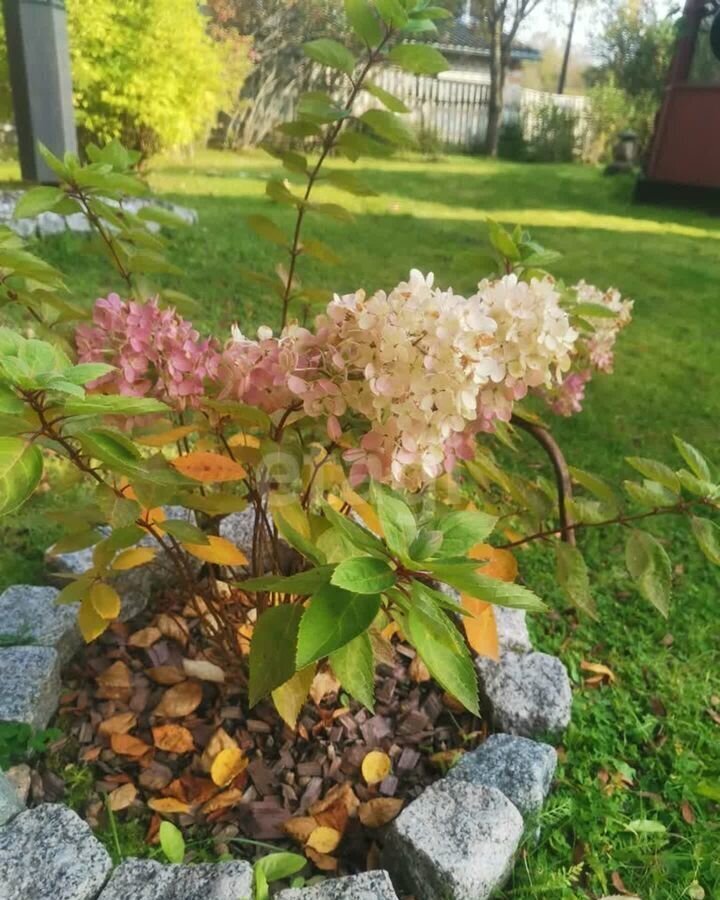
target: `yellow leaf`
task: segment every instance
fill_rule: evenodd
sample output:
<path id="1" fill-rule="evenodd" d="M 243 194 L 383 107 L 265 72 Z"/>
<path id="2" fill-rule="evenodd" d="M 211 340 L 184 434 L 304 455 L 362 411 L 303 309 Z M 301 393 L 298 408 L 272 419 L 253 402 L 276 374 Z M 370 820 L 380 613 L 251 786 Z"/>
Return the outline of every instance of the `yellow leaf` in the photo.
<path id="1" fill-rule="evenodd" d="M 201 760 L 202 769 L 206 772 L 210 771 L 213 762 L 215 758 L 223 749 L 230 748 L 238 748 L 237 742 L 220 726 L 210 738 L 202 755 Z"/>
<path id="2" fill-rule="evenodd" d="M 518 567 L 516 558 L 510 551 L 496 548 L 488 544 L 477 544 L 469 551 L 468 558 L 481 561 L 488 561 L 482 567 L 478 568 L 478 573 L 508 582 L 514 582 L 518 574 Z"/>
<path id="3" fill-rule="evenodd" d="M 96 582 L 91 588 L 89 594 L 89 598 L 96 613 L 104 620 L 113 620 L 119 615 L 121 606 L 121 601 L 117 592 L 110 586 L 101 582 Z"/>
<path id="4" fill-rule="evenodd" d="M 229 784 L 240 774 L 244 771 L 247 766 L 249 761 L 242 750 L 238 748 L 227 748 L 220 751 L 213 761 L 210 772 L 211 779 L 218 787 L 225 787 Z"/>
<path id="5" fill-rule="evenodd" d="M 462 620 L 469 644 L 477 654 L 499 661 L 499 641 L 494 609 L 492 605 L 482 601 L 463 594 L 461 598 L 462 606 L 473 616 L 464 616 Z"/>
<path id="6" fill-rule="evenodd" d="M 135 441 L 143 446 L 156 447 L 162 447 L 176 442 L 198 430 L 198 425 L 187 425 L 167 430 L 163 432 L 136 437 Z"/>
<path id="7" fill-rule="evenodd" d="M 78 625 L 84 640 L 88 643 L 94 640 L 105 632 L 108 626 L 108 621 L 99 615 L 91 601 L 89 595 L 82 600 L 78 614 Z"/>
<path id="8" fill-rule="evenodd" d="M 210 535 L 208 539 L 209 544 L 198 544 L 182 543 L 185 550 L 195 557 L 204 561 L 220 565 L 235 566 L 248 564 L 248 560 L 245 554 L 230 541 L 221 537 Z"/>
<path id="9" fill-rule="evenodd" d="M 187 477 L 200 482 L 206 483 L 236 481 L 245 478 L 247 473 L 241 465 L 227 456 L 206 451 L 199 451 L 171 460 L 172 465 L 180 472 Z"/>
<path id="10" fill-rule="evenodd" d="M 608 681 L 612 683 L 616 682 L 616 677 L 613 671 L 607 666 L 603 664 L 589 662 L 585 660 L 581 660 L 580 665 L 580 669 L 584 671 L 588 671 L 599 675 L 607 677 Z"/>
<path id="11" fill-rule="evenodd" d="M 126 783 L 111 791 L 108 795 L 108 803 L 111 810 L 115 812 L 123 810 L 129 807 L 134 801 L 137 795 L 137 788 L 131 783 Z"/>
<path id="12" fill-rule="evenodd" d="M 122 551 L 114 560 L 111 566 L 112 570 L 123 571 L 128 570 L 145 564 L 153 560 L 156 555 L 156 549 L 148 547 L 137 547 Z"/>
<path id="13" fill-rule="evenodd" d="M 259 448 L 261 445 L 261 441 L 255 436 L 241 432 L 232 436 L 227 440 L 227 444 L 232 448 L 238 447 Z"/>
<path id="14" fill-rule="evenodd" d="M 362 520 L 366 526 L 378 536 L 383 536 L 383 530 L 379 519 L 375 511 L 370 504 L 366 501 L 358 494 L 346 483 L 342 491 L 342 498 Z"/>
<path id="15" fill-rule="evenodd" d="M 271 491 L 268 498 L 268 504 L 273 517 L 284 520 L 291 528 L 306 539 L 311 539 L 311 531 L 308 518 L 296 495 L 289 493 L 281 493 L 277 491 Z"/>
<path id="16" fill-rule="evenodd" d="M 364 757 L 361 768 L 363 777 L 368 785 L 376 784 L 384 780 L 390 773 L 392 767 L 390 757 L 382 751 L 372 750 Z"/>
<path id="17" fill-rule="evenodd" d="M 177 813 L 187 813 L 190 809 L 189 804 L 171 797 L 166 798 L 153 798 L 148 801 L 148 806 L 153 810 L 157 812 L 166 814 Z"/>
<path id="18" fill-rule="evenodd" d="M 342 835 L 337 829 L 325 826 L 317 826 L 310 834 L 305 845 L 319 853 L 326 854 L 330 853 L 336 849 L 340 842 Z"/>
<path id="19" fill-rule="evenodd" d="M 272 692 L 272 700 L 279 714 L 283 720 L 291 729 L 295 728 L 299 714 L 306 700 L 315 675 L 315 665 L 311 665 L 295 673 L 291 679 Z"/>
<path id="20" fill-rule="evenodd" d="M 231 788 L 217 795 L 206 802 L 202 808 L 202 812 L 206 815 L 220 809 L 232 807 L 241 801 L 243 796 L 243 791 L 235 788 Z"/>

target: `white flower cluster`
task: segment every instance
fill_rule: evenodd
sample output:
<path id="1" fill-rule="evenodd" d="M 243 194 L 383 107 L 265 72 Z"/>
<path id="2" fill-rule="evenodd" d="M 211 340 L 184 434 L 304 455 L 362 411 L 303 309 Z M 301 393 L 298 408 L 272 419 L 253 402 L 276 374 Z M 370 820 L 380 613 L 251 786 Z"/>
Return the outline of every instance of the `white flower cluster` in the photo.
<path id="1" fill-rule="evenodd" d="M 611 288 L 604 292 L 582 280 L 574 287 L 579 302 L 599 304 L 614 313 L 614 317 L 584 315 L 583 317 L 593 325 L 594 332 L 587 342 L 588 359 L 594 368 L 607 373 L 612 372 L 614 360 L 613 348 L 619 332 L 630 323 L 634 304 L 632 300 L 624 300 L 616 289 Z"/>
<path id="2" fill-rule="evenodd" d="M 371 423 L 358 448 L 346 452 L 353 482 L 371 476 L 414 490 L 440 475 L 463 450 L 463 439 L 472 437 L 496 418 L 509 419 L 513 403 L 531 387 L 557 383 L 568 368 L 577 334 L 559 304 L 560 297 L 551 278 L 523 283 L 512 274 L 496 281 L 481 281 L 476 294 L 467 298 L 433 287 L 433 278 L 412 270 L 409 281 L 401 283 L 388 294 L 381 291 L 367 298 L 363 292 L 335 298 L 317 321 L 316 336 L 323 353 L 325 374 L 337 385 L 349 410 L 360 414 Z"/>

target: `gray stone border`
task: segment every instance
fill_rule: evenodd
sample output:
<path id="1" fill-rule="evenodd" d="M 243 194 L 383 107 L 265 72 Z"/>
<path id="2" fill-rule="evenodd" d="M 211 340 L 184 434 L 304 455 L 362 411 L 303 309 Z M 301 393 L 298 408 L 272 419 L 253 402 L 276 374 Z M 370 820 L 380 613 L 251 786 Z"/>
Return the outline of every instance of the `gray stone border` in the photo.
<path id="1" fill-rule="evenodd" d="M 500 661 L 479 658 L 476 662 L 485 709 L 498 731 L 413 801 L 384 830 L 383 871 L 329 880 L 311 888 L 281 891 L 276 900 L 399 900 L 396 891 L 410 893 L 419 900 L 486 900 L 507 880 L 524 834 L 532 827 L 548 794 L 557 762 L 553 747 L 530 739 L 540 735 L 560 735 L 570 721 L 571 690 L 567 671 L 558 658 L 533 651 L 523 611 L 497 609 Z M 181 866 L 128 858 L 113 871 L 109 855 L 80 816 L 61 804 L 44 804 L 26 811 L 22 789 L 0 773 L 0 900 L 206 900 L 251 900 L 252 868 L 242 861 L 209 865 Z M 75 621 L 76 606 L 56 606 L 57 588 L 17 585 L 0 594 L 0 620 L 3 632 L 17 635 L 21 645 L 0 648 L 0 721 L 26 722 L 37 728 L 45 728 L 59 705 L 61 665 L 71 658 L 82 642 Z M 162 557 L 148 566 L 121 574 L 115 583 L 123 602 L 123 619 L 130 619 L 146 607 L 156 582 L 169 576 Z M 55 582 L 87 569 L 87 550 L 47 559 Z M 251 510 L 224 519 L 223 532 L 245 550 L 252 531 Z M 176 518 L 180 511 L 168 510 Z"/>

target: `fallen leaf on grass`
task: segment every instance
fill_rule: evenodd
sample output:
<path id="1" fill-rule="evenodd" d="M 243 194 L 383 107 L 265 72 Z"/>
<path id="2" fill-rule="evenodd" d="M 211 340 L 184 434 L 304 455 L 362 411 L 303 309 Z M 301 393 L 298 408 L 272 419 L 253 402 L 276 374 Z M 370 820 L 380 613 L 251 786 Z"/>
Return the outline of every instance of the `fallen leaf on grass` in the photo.
<path id="1" fill-rule="evenodd" d="M 720 716 L 713 708 L 708 708 L 706 711 L 715 724 L 720 725 Z"/>
<path id="2" fill-rule="evenodd" d="M 342 838 L 342 834 L 336 829 L 326 826 L 317 826 L 310 834 L 306 842 L 306 847 L 315 851 L 321 854 L 328 854 L 333 852 L 338 846 Z"/>
<path id="3" fill-rule="evenodd" d="M 688 801 L 683 801 L 680 808 L 682 817 L 685 822 L 690 825 L 694 824 L 695 820 L 695 815 L 694 811 L 692 807 Z"/>
<path id="4" fill-rule="evenodd" d="M 168 686 L 178 684 L 186 680 L 186 674 L 174 666 L 166 665 L 161 666 L 153 667 L 147 669 L 146 674 L 150 679 L 159 684 Z"/>
<path id="5" fill-rule="evenodd" d="M 161 750 L 181 754 L 190 752 L 194 750 L 194 741 L 191 732 L 186 728 L 182 726 L 174 724 L 166 724 L 168 725 L 157 726 L 152 728 L 153 740 L 156 747 Z"/>
<path id="6" fill-rule="evenodd" d="M 236 747 L 221 750 L 213 761 L 210 772 L 210 775 L 213 782 L 220 787 L 225 787 L 247 768 L 249 762 L 243 751 Z"/>
<path id="7" fill-rule="evenodd" d="M 207 801 L 202 808 L 202 812 L 206 815 L 210 814 L 216 811 L 234 806 L 242 800 L 243 795 L 243 791 L 234 788 L 230 788 Z"/>
<path id="8" fill-rule="evenodd" d="M 385 752 L 374 750 L 368 753 L 363 759 L 361 769 L 363 777 L 368 785 L 373 785 L 381 782 L 390 774 L 392 766 L 390 758 Z"/>
<path id="9" fill-rule="evenodd" d="M 111 735 L 110 741 L 112 749 L 116 754 L 136 758 L 142 757 L 152 749 L 148 744 L 136 737 L 129 734 L 116 733 Z"/>
<path id="10" fill-rule="evenodd" d="M 605 679 L 610 683 L 616 683 L 616 677 L 613 671 L 606 665 L 582 660 L 580 663 L 580 670 L 591 672 L 601 676 L 599 680 L 601 681 Z M 593 679 L 586 679 L 586 683 L 590 683 Z"/>
<path id="11" fill-rule="evenodd" d="M 153 798 L 148 801 L 149 808 L 157 812 L 166 814 L 177 813 L 187 813 L 190 809 L 189 804 L 172 797 L 164 798 Z"/>
<path id="12" fill-rule="evenodd" d="M 358 811 L 358 817 L 363 825 L 370 828 L 379 828 L 391 821 L 398 815 L 404 804 L 403 800 L 399 798 L 379 797 L 360 804 Z"/>
<path id="13" fill-rule="evenodd" d="M 172 718 L 180 718 L 191 714 L 200 704 L 202 700 L 202 689 L 197 682 L 187 681 L 167 689 L 154 711 L 154 715 Z"/>
<path id="14" fill-rule="evenodd" d="M 101 722 L 98 728 L 98 733 L 108 736 L 115 734 L 125 734 L 132 730 L 137 724 L 137 718 L 135 714 L 131 712 L 124 712 L 112 716 Z"/>
<path id="15" fill-rule="evenodd" d="M 162 633 L 157 627 L 149 626 L 136 632 L 129 637 L 127 642 L 128 646 L 147 649 L 152 646 L 162 637 Z"/>
<path id="16" fill-rule="evenodd" d="M 134 801 L 137 795 L 137 789 L 133 783 L 127 783 L 115 789 L 108 794 L 108 802 L 110 809 L 114 812 L 120 811 L 129 807 Z"/>
<path id="17" fill-rule="evenodd" d="M 206 660 L 193 660 L 184 658 L 182 662 L 184 671 L 187 676 L 196 678 L 200 680 L 216 683 L 225 683 L 225 673 L 220 667 Z"/>

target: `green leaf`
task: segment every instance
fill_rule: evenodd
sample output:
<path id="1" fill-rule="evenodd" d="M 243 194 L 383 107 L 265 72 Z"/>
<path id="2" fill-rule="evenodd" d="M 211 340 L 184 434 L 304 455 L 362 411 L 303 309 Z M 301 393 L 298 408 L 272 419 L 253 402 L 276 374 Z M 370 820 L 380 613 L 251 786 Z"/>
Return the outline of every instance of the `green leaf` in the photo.
<path id="1" fill-rule="evenodd" d="M 380 41 L 382 37 L 382 30 L 379 22 L 374 13 L 371 5 L 365 0 L 345 0 L 345 10 L 346 16 L 356 35 L 369 47 L 375 47 Z"/>
<path id="2" fill-rule="evenodd" d="M 433 677 L 442 687 L 455 697 L 469 710 L 475 714 L 479 715 L 478 686 L 474 666 L 465 642 L 446 614 L 438 609 L 420 582 L 412 581 L 412 602 L 407 618 L 409 638 Z"/>
<path id="3" fill-rule="evenodd" d="M 283 851 L 269 854 L 256 861 L 254 865 L 255 872 L 261 871 L 268 883 L 287 878 L 302 870 L 308 861 L 304 856 L 297 854 Z"/>
<path id="4" fill-rule="evenodd" d="M 280 535 L 293 547 L 306 558 L 319 567 L 324 566 L 328 560 L 323 552 L 313 544 L 313 542 L 296 531 L 289 523 L 279 515 L 274 515 L 274 521 Z"/>
<path id="5" fill-rule="evenodd" d="M 182 834 L 179 828 L 167 820 L 163 820 L 160 825 L 159 832 L 160 845 L 169 862 L 175 864 L 181 864 L 185 856 L 185 842 Z"/>
<path id="6" fill-rule="evenodd" d="M 519 249 L 509 233 L 498 223 L 489 219 L 488 224 L 490 241 L 492 245 L 502 256 L 511 260 L 520 260 L 520 253 Z"/>
<path id="7" fill-rule="evenodd" d="M 307 172 L 307 158 L 303 155 L 292 151 L 288 151 L 281 154 L 280 157 L 284 168 L 291 172 L 305 175 Z"/>
<path id="8" fill-rule="evenodd" d="M 388 157 L 393 151 L 388 145 L 356 131 L 345 130 L 340 136 L 336 143 L 336 149 L 350 160 L 354 162 L 362 156 L 368 156 L 376 158 Z"/>
<path id="9" fill-rule="evenodd" d="M 295 650 L 298 638 L 298 628 L 304 608 L 298 604 L 282 604 L 265 610 L 259 617 L 255 626 L 251 642 L 249 661 L 249 701 L 251 707 L 257 704 L 261 699 L 286 682 L 295 674 Z"/>
<path id="10" fill-rule="evenodd" d="M 356 60 L 347 48 L 335 40 L 325 38 L 321 38 L 303 44 L 303 50 L 306 56 L 327 67 L 341 71 L 348 75 L 352 75 L 356 64 Z"/>
<path id="11" fill-rule="evenodd" d="M 597 612 L 591 592 L 587 567 L 583 555 L 576 547 L 564 542 L 559 542 L 556 547 L 556 574 L 558 582 L 570 603 L 593 618 L 597 620 Z"/>
<path id="12" fill-rule="evenodd" d="M 336 203 L 314 203 L 310 204 L 306 204 L 306 208 L 341 222 L 352 222 L 354 218 L 350 211 Z"/>
<path id="13" fill-rule="evenodd" d="M 98 428 L 90 431 L 77 433 L 75 437 L 80 441 L 83 451 L 88 455 L 100 461 L 115 470 L 136 472 L 139 468 L 138 464 L 141 459 L 140 453 L 131 440 L 119 431 Z"/>
<path id="14" fill-rule="evenodd" d="M 366 632 L 356 637 L 344 646 L 331 654 L 329 660 L 333 671 L 347 692 L 370 711 L 374 711 L 374 658 L 371 640 Z"/>
<path id="15" fill-rule="evenodd" d="M 302 252 L 312 257 L 333 265 L 338 265 L 342 263 L 343 259 L 328 246 L 321 241 L 313 239 L 305 239 L 302 243 Z M 324 293 L 324 303 L 327 303 L 327 295 Z"/>
<path id="16" fill-rule="evenodd" d="M 162 530 L 173 536 L 178 540 L 186 543 L 206 545 L 210 543 L 207 536 L 199 527 L 185 520 L 179 519 L 169 519 L 163 521 L 161 525 Z"/>
<path id="17" fill-rule="evenodd" d="M 22 506 L 35 490 L 41 479 L 43 467 L 43 459 L 40 449 L 16 437 L 0 437 L 0 516 L 7 515 Z"/>
<path id="18" fill-rule="evenodd" d="M 712 482 L 712 475 L 710 467 L 707 461 L 699 451 L 691 445 L 674 435 L 674 442 L 680 454 L 695 476 L 702 481 Z"/>
<path id="19" fill-rule="evenodd" d="M 663 823 L 656 820 L 642 819 L 630 821 L 625 827 L 627 831 L 630 831 L 636 834 L 665 834 L 668 830 Z"/>
<path id="20" fill-rule="evenodd" d="M 115 367 L 104 363 L 81 363 L 63 372 L 63 378 L 70 382 L 79 385 L 85 385 L 115 370 Z"/>
<path id="21" fill-rule="evenodd" d="M 636 529 L 631 532 L 626 544 L 626 565 L 642 596 L 655 606 L 664 617 L 668 617 L 671 589 L 672 575 L 671 562 L 665 550 L 656 538 L 649 533 Z"/>
<path id="22" fill-rule="evenodd" d="M 435 75 L 450 68 L 446 59 L 439 51 L 429 46 L 421 44 L 399 44 L 392 48 L 388 55 L 389 60 L 406 71 L 418 75 Z"/>
<path id="23" fill-rule="evenodd" d="M 25 411 L 26 407 L 24 402 L 13 390 L 6 386 L 0 384 L 0 413 L 8 416 L 20 415 Z"/>
<path id="24" fill-rule="evenodd" d="M 365 82 L 362 87 L 365 90 L 385 105 L 386 108 L 392 112 L 403 114 L 411 111 L 402 100 L 379 86 L 371 82 Z"/>
<path id="25" fill-rule="evenodd" d="M 440 550 L 444 558 L 463 557 L 475 545 L 484 541 L 494 528 L 498 518 L 481 512 L 469 510 L 451 512 L 436 518 L 431 522 L 429 527 L 442 533 L 443 539 Z"/>
<path id="26" fill-rule="evenodd" d="M 476 571 L 478 566 L 477 562 L 445 563 L 434 563 L 426 563 L 426 567 L 441 581 L 470 596 L 495 605 L 532 611 L 542 611 L 547 608 L 543 601 L 531 591 L 517 584 L 504 582 L 484 575 Z"/>
<path id="27" fill-rule="evenodd" d="M 331 583 L 346 590 L 361 594 L 376 594 L 388 589 L 396 583 L 396 573 L 384 560 L 371 557 L 358 557 L 341 562 L 335 569 L 332 575 Z"/>
<path id="28" fill-rule="evenodd" d="M 285 246 L 287 243 L 287 237 L 281 229 L 274 222 L 264 215 L 249 215 L 247 219 L 248 224 L 253 231 L 261 237 L 280 246 Z"/>
<path id="29" fill-rule="evenodd" d="M 338 512 L 327 503 L 323 503 L 322 507 L 324 515 L 334 528 L 347 538 L 350 543 L 367 555 L 386 560 L 388 554 L 387 550 L 381 540 L 368 530 L 350 518 Z"/>
<path id="30" fill-rule="evenodd" d="M 394 144 L 401 146 L 415 146 L 416 138 L 409 126 L 392 113 L 386 110 L 371 109 L 360 115 L 360 120 L 380 137 Z"/>
<path id="31" fill-rule="evenodd" d="M 68 170 L 65 164 L 46 147 L 42 142 L 38 142 L 38 150 L 41 156 L 50 169 L 60 176 L 63 180 L 67 180 Z"/>
<path id="32" fill-rule="evenodd" d="M 673 505 L 679 499 L 678 495 L 664 487 L 659 483 L 645 480 L 642 485 L 628 481 L 623 482 L 624 488 L 633 501 L 644 507 L 653 508 Z"/>
<path id="33" fill-rule="evenodd" d="M 150 221 L 169 228 L 180 227 L 188 227 L 189 223 L 185 219 L 169 210 L 161 207 L 149 206 L 144 206 L 136 214 L 139 219 L 143 221 Z"/>
<path id="34" fill-rule="evenodd" d="M 65 193 L 61 188 L 48 186 L 39 186 L 24 193 L 17 202 L 13 215 L 17 219 L 36 216 L 41 213 L 51 210 L 61 200 L 65 197 Z"/>
<path id="35" fill-rule="evenodd" d="M 334 186 L 354 195 L 361 196 L 376 196 L 377 192 L 367 186 L 351 172 L 341 171 L 336 171 L 327 172 L 325 177 L 328 182 Z"/>
<path id="36" fill-rule="evenodd" d="M 678 478 L 683 489 L 694 495 L 705 498 L 711 498 L 716 497 L 720 488 L 716 485 L 698 478 L 686 469 L 682 469 L 677 472 Z"/>
<path id="37" fill-rule="evenodd" d="M 407 558 L 409 553 L 409 548 L 417 535 L 417 525 L 412 512 L 405 502 L 388 489 L 376 482 L 372 482 L 371 491 L 374 505 L 381 523 L 386 542 L 390 550 L 402 557 Z"/>
<path id="38" fill-rule="evenodd" d="M 296 668 L 301 669 L 313 662 L 334 652 L 368 629 L 380 609 L 380 595 L 361 595 L 351 593 L 333 585 L 328 585 L 313 595 L 302 617 L 298 634 Z"/>
<path id="39" fill-rule="evenodd" d="M 608 509 L 613 511 L 611 514 L 615 514 L 619 507 L 619 501 L 614 489 L 608 482 L 598 476 L 574 467 L 569 467 L 570 474 L 575 481 L 607 505 Z"/>
<path id="40" fill-rule="evenodd" d="M 452 13 L 448 10 L 444 8 L 436 6 L 422 8 L 422 15 L 427 18 L 434 20 L 439 20 L 452 18 Z"/>
<path id="41" fill-rule="evenodd" d="M 268 197 L 274 201 L 279 203 L 296 206 L 301 202 L 299 197 L 296 196 L 290 191 L 282 180 L 276 178 L 272 178 L 266 182 L 265 192 Z"/>
<path id="42" fill-rule="evenodd" d="M 327 123 L 348 117 L 349 111 L 338 106 L 327 93 L 315 91 L 302 94 L 298 102 L 298 115 L 305 119 L 319 123 Z"/>
<path id="43" fill-rule="evenodd" d="M 117 395 L 92 395 L 80 400 L 70 400 L 65 402 L 63 408 L 64 413 L 69 416 L 86 416 L 109 415 L 140 416 L 155 413 L 168 413 L 168 407 L 160 401 L 151 398 L 133 397 Z"/>
<path id="44" fill-rule="evenodd" d="M 96 494 L 97 503 L 109 522 L 114 527 L 122 527 L 133 524 L 140 517 L 141 511 L 140 504 L 135 500 L 119 497 L 108 485 L 99 485 Z"/>
<path id="45" fill-rule="evenodd" d="M 382 19 L 386 24 L 395 28 L 401 28 L 408 22 L 408 15 L 405 9 L 399 0 L 375 0 L 375 5 Z"/>
<path id="46" fill-rule="evenodd" d="M 280 124 L 276 129 L 282 133 L 294 137 L 300 137 L 319 136 L 321 133 L 321 128 L 316 124 L 306 121 L 294 121 Z"/>
<path id="47" fill-rule="evenodd" d="M 247 499 L 239 495 L 231 494 L 214 493 L 203 496 L 199 494 L 183 494 L 178 496 L 178 500 L 187 508 L 200 511 L 212 516 L 222 516 L 241 511 L 247 507 Z"/>
<path id="48" fill-rule="evenodd" d="M 680 492 L 680 483 L 676 474 L 667 466 L 660 462 L 651 459 L 638 457 L 627 457 L 625 461 L 644 476 L 652 481 L 657 482 L 676 494 Z"/>
<path id="49" fill-rule="evenodd" d="M 720 527 L 714 522 L 708 519 L 701 517 L 691 517 L 691 526 L 693 533 L 700 548 L 707 558 L 715 565 L 720 565 Z"/>
<path id="50" fill-rule="evenodd" d="M 331 577 L 335 567 L 331 565 L 315 568 L 286 577 L 270 575 L 245 580 L 237 583 L 242 590 L 252 592 L 269 591 L 286 594 L 292 594 L 300 596 L 308 596 L 323 587 L 330 583 Z"/>
<path id="51" fill-rule="evenodd" d="M 441 531 L 428 527 L 421 530 L 409 548 L 409 552 L 410 558 L 414 561 L 420 562 L 432 558 L 436 555 L 443 543 L 443 535 Z"/>

